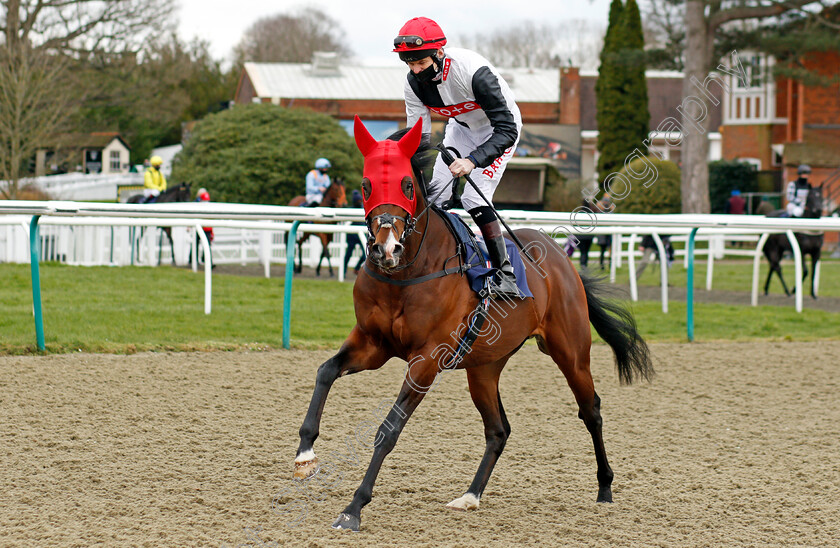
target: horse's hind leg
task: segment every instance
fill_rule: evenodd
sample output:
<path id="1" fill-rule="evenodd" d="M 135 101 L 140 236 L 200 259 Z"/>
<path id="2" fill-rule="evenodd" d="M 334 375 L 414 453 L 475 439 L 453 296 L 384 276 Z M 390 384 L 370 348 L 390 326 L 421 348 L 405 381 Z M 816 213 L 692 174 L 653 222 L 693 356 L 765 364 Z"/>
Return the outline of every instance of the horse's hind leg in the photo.
<path id="1" fill-rule="evenodd" d="M 327 261 L 329 272 L 330 277 L 334 276 L 333 268 L 331 264 L 330 256 L 328 246 L 325 246 L 324 251 L 325 257 Z"/>
<path id="2" fill-rule="evenodd" d="M 538 340 L 539 348 L 552 357 L 563 373 L 573 393 L 579 408 L 578 416 L 582 419 L 592 438 L 597 462 L 597 476 L 599 487 L 596 502 L 612 502 L 611 484 L 613 479 L 613 472 L 608 463 L 602 433 L 602 419 L 600 413 L 600 399 L 595 391 L 590 369 L 590 356 L 588 342 L 585 347 L 571 342 L 575 339 L 559 332 L 555 334 L 548 333 L 542 341 Z M 587 323 L 586 329 L 590 329 Z"/>
<path id="3" fill-rule="evenodd" d="M 482 418 L 484 425 L 486 445 L 484 454 L 473 481 L 465 494 L 447 504 L 446 507 L 461 510 L 473 510 L 478 509 L 481 497 L 496 463 L 504 448 L 511 430 L 503 408 L 498 390 L 498 382 L 501 371 L 508 358 L 489 366 L 472 368 L 467 370 L 467 375 L 471 397 Z"/>
<path id="4" fill-rule="evenodd" d="M 821 254 L 821 250 L 818 248 L 811 254 L 812 262 L 811 291 L 811 295 L 813 299 L 817 299 L 816 289 L 815 286 L 817 270 Z"/>
<path id="5" fill-rule="evenodd" d="M 778 276 L 781 283 L 786 296 L 790 296 L 791 294 L 783 278 L 782 271 L 780 263 L 775 264 L 775 270 Z"/>
<path id="6" fill-rule="evenodd" d="M 297 267 L 294 268 L 294 272 L 297 273 L 301 273 L 302 271 L 302 244 L 303 240 L 298 238 L 297 242 L 298 254 L 298 263 Z"/>

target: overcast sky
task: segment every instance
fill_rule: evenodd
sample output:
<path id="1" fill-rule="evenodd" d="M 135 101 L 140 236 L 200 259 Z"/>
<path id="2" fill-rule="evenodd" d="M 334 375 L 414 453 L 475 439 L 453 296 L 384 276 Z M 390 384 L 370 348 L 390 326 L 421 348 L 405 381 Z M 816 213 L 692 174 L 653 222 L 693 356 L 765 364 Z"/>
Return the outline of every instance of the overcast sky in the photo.
<path id="1" fill-rule="evenodd" d="M 410 2 L 371 0 L 319 0 L 310 3 L 291 0 L 180 0 L 180 33 L 183 38 L 190 39 L 196 36 L 209 40 L 213 57 L 228 59 L 245 30 L 259 18 L 289 12 L 297 8 L 310 5 L 321 9 L 339 22 L 345 31 L 351 47 L 363 64 L 387 65 L 397 63 L 397 56 L 390 52 L 392 41 L 399 29 L 408 19 L 418 16 L 430 17 L 439 23 L 446 34 L 450 45 L 456 46 L 459 36 L 469 36 L 485 31 L 489 33 L 517 22 L 532 21 L 538 24 L 555 24 L 571 20 L 584 20 L 606 28 L 610 0 L 495 0 L 471 1 L 451 2 L 430 1 L 424 4 L 415 0 Z"/>

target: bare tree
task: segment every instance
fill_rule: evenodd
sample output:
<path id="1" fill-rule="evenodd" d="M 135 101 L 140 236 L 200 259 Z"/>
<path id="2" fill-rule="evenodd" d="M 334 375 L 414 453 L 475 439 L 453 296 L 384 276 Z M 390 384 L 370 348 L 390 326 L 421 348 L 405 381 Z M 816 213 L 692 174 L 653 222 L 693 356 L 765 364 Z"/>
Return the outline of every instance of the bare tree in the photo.
<path id="1" fill-rule="evenodd" d="M 0 178 L 8 183 L 0 187 L 0 197 L 14 199 L 17 194 L 21 171 L 34 152 L 36 147 L 46 139 L 61 119 L 70 102 L 67 94 L 55 94 L 55 85 L 64 78 L 65 60 L 60 57 L 22 45 L 17 51 L 6 48 L 0 50 Z"/>
<path id="2" fill-rule="evenodd" d="M 687 121 L 689 117 L 693 122 L 684 124 L 681 154 L 682 162 L 682 204 L 684 213 L 706 213 L 710 211 L 708 184 L 708 165 L 707 161 L 709 148 L 708 136 L 710 117 L 703 114 L 709 111 L 708 95 L 698 91 L 698 83 L 703 83 L 713 66 L 716 33 L 725 25 L 732 22 L 777 17 L 792 11 L 826 3 L 813 0 L 685 0 L 684 22 L 686 31 L 685 64 L 683 91 L 683 114 Z"/>
<path id="3" fill-rule="evenodd" d="M 248 62 L 280 62 L 305 63 L 311 61 L 314 51 L 327 51 L 336 52 L 341 56 L 347 58 L 354 54 L 348 46 L 344 31 L 337 21 L 319 9 L 308 7 L 289 14 L 285 13 L 259 19 L 247 30 L 234 51 L 237 64 Z"/>
<path id="4" fill-rule="evenodd" d="M 74 90 L 68 84 L 70 77 L 66 69 L 71 59 L 78 60 L 95 51 L 124 51 L 139 47 L 150 33 L 163 27 L 172 11 L 171 2 L 163 0 L 0 0 L 0 29 L 3 39 L 0 50 L 0 173 L 6 181 L 1 193 L 4 197 L 13 198 L 17 195 L 22 169 L 46 135 L 55 131 L 72 111 Z"/>
<path id="5" fill-rule="evenodd" d="M 643 23 L 645 34 L 645 42 L 649 66 L 658 68 L 682 71 L 684 67 L 685 27 L 685 4 L 684 0 L 648 0 L 643 15 Z"/>
<path id="6" fill-rule="evenodd" d="M 496 65 L 506 67 L 552 68 L 562 65 L 569 65 L 587 68 L 597 68 L 603 38 L 604 28 L 581 20 L 572 20 L 553 25 L 539 25 L 528 21 L 496 30 L 492 33 L 482 32 L 471 35 L 458 37 L 463 45 L 480 53 Z"/>

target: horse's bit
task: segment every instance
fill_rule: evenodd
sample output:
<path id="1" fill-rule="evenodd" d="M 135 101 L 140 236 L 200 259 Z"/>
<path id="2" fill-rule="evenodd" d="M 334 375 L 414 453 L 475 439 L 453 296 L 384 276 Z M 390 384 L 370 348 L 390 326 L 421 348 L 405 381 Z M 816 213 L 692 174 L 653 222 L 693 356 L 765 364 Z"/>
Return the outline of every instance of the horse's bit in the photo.
<path id="1" fill-rule="evenodd" d="M 366 220 L 368 231 L 368 249 L 373 244 L 380 230 L 387 227 L 389 230 L 393 230 L 396 236 L 395 220 L 399 220 L 403 222 L 405 226 L 403 233 L 398 239 L 401 245 L 405 245 L 405 240 L 415 229 L 416 219 L 407 213 L 405 217 L 396 216 L 389 213 L 383 213 Z M 379 221 L 377 230 L 374 232 L 372 227 L 377 220 Z"/>

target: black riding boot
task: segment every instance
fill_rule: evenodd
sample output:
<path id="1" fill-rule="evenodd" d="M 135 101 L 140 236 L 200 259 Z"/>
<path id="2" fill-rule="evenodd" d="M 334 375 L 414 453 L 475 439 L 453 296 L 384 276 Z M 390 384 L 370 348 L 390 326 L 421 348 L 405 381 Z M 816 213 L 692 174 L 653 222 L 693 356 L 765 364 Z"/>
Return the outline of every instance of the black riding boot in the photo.
<path id="1" fill-rule="evenodd" d="M 498 221 L 481 226 L 480 228 L 486 244 L 492 266 L 497 270 L 495 275 L 491 276 L 488 289 L 491 297 L 495 298 L 501 296 L 513 298 L 521 298 L 520 293 L 516 285 L 516 280 L 514 270 L 507 254 L 504 240 L 498 222 Z"/>

